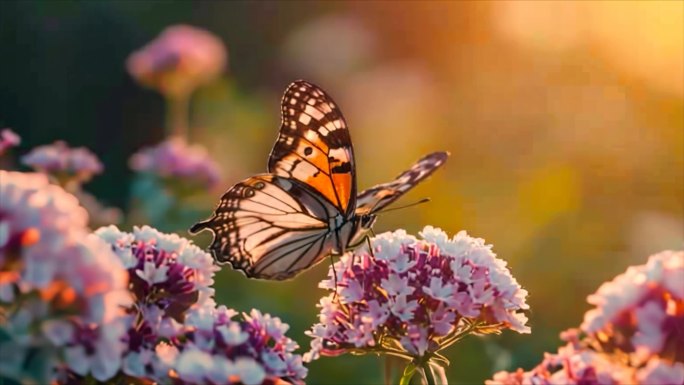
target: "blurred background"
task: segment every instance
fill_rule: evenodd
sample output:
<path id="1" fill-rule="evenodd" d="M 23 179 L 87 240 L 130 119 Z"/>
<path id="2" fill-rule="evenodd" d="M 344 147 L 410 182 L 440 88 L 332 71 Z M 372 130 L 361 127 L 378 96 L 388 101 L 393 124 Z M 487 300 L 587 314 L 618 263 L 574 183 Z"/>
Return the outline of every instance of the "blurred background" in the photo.
<path id="1" fill-rule="evenodd" d="M 453 233 L 463 229 L 487 240 L 530 294 L 532 335 L 473 336 L 448 350 L 450 383 L 480 383 L 497 370 L 532 366 L 547 351 L 555 351 L 560 331 L 580 324 L 587 295 L 630 265 L 643 263 L 651 252 L 684 246 L 684 3 L 676 1 L 536 2 L 315 2 L 119 1 L 65 2 L 0 2 L 0 126 L 12 127 L 24 140 L 17 153 L 60 139 L 92 149 L 107 168 L 85 188 L 107 203 L 127 210 L 132 173 L 127 160 L 137 149 L 164 140 L 164 98 L 138 85 L 125 70 L 126 58 L 171 25 L 181 23 L 204 28 L 221 38 L 228 51 L 228 68 L 220 79 L 199 89 L 192 98 L 190 141 L 203 144 L 223 169 L 223 186 L 205 194 L 197 220 L 209 215 L 222 191 L 241 179 L 265 170 L 267 155 L 278 133 L 280 96 L 289 82 L 301 78 L 320 85 L 334 97 L 346 116 L 354 142 L 360 188 L 387 181 L 428 151 L 449 150 L 452 155 L 445 167 L 401 200 L 404 204 L 429 195 L 430 204 L 389 213 L 378 220 L 376 232 L 404 228 L 414 233 L 429 223 Z M 307 351 L 309 340 L 303 333 L 317 320 L 315 305 L 324 292 L 315 288 L 329 267 L 326 262 L 287 283 L 250 281 L 227 267 L 217 276 L 217 301 L 243 311 L 253 307 L 278 315 L 291 325 L 290 335 Z M 349 356 L 321 359 L 311 365 L 308 380 L 312 384 L 381 383 L 380 358 Z M 172 224 L 181 234 L 194 220 Z M 208 237 L 196 237 L 197 243 L 206 244 Z"/>

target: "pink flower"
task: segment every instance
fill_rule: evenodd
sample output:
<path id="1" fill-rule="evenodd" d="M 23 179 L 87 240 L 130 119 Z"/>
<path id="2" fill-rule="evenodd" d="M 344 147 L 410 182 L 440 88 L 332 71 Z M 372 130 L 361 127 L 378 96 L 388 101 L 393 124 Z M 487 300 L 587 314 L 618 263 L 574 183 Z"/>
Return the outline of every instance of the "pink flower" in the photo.
<path id="1" fill-rule="evenodd" d="M 655 357 L 650 359 L 645 368 L 639 370 L 637 374 L 637 378 L 640 384 L 659 385 L 684 384 L 684 363 L 680 362 L 671 363 L 666 360 L 659 359 Z"/>
<path id="2" fill-rule="evenodd" d="M 145 350 L 151 351 L 161 337 L 172 337 L 180 333 L 186 312 L 192 308 L 199 308 L 212 303 L 214 272 L 218 269 L 210 255 L 200 249 L 189 241 L 174 234 L 164 234 L 148 226 L 134 227 L 133 233 L 122 232 L 114 226 L 99 228 L 96 233 L 101 239 L 108 243 L 127 269 L 130 281 L 129 290 L 133 296 L 134 306 L 128 308 L 128 313 L 136 316 L 137 322 L 128 332 L 128 345 L 124 360 L 129 364 L 132 356 L 137 357 Z M 135 369 L 125 368 L 130 375 L 139 375 Z"/>
<path id="3" fill-rule="evenodd" d="M 337 355 L 344 351 L 365 352 L 388 352 L 418 359 L 438 352 L 468 333 L 476 333 L 480 328 L 511 329 L 524 333 L 529 332 L 522 311 L 526 309 L 525 292 L 510 275 L 503 262 L 497 259 L 489 247 L 480 239 L 471 238 L 462 232 L 450 239 L 443 231 L 427 226 L 421 233 L 422 239 L 409 236 L 403 230 L 379 235 L 371 240 L 373 252 L 362 249 L 354 255 L 346 254 L 334 267 L 338 274 L 336 284 L 331 268 L 328 279 L 320 283 L 319 287 L 331 290 L 330 294 L 320 300 L 319 322 L 307 333 L 312 339 L 310 352 L 305 355 L 307 360 L 315 359 L 320 355 Z"/>
<path id="4" fill-rule="evenodd" d="M 206 30 L 186 25 L 176 25 L 167 28 L 155 39 L 139 50 L 130 55 L 126 64 L 131 75 L 143 85 L 156 89 L 165 95 L 172 97 L 189 94 L 198 86 L 217 78 L 227 65 L 227 53 L 222 41 Z"/>
<path id="5" fill-rule="evenodd" d="M 172 137 L 153 147 L 144 148 L 130 158 L 130 167 L 135 171 L 155 174 L 170 182 L 174 180 L 204 189 L 214 187 L 220 180 L 220 168 L 210 157 L 205 148 L 199 145 L 188 145 L 186 141 L 178 137 Z"/>
<path id="6" fill-rule="evenodd" d="M 60 181 L 82 183 L 89 181 L 94 175 L 99 174 L 103 171 L 103 166 L 97 156 L 84 147 L 72 148 L 62 141 L 57 141 L 50 145 L 45 145 L 37 147 L 21 158 L 22 163 L 33 168 L 37 171 L 48 174 Z"/>
<path id="7" fill-rule="evenodd" d="M 1 155 L 10 148 L 18 146 L 21 142 L 21 138 L 15 133 L 7 128 L 0 131 L 0 155 Z"/>
<path id="8" fill-rule="evenodd" d="M 490 385 L 503 384 L 633 384 L 637 385 L 666 384 L 684 384 L 684 294 L 681 288 L 684 281 L 684 252 L 665 251 L 651 256 L 645 265 L 629 267 L 626 272 L 601 285 L 597 291 L 588 297 L 588 302 L 597 306 L 586 313 L 581 328 L 585 336 L 580 336 L 580 330 L 573 329 L 561 334 L 561 338 L 569 342 L 555 354 L 546 354 L 541 364 L 529 371 L 499 372 L 486 384 Z"/>
<path id="9" fill-rule="evenodd" d="M 181 381 L 185 384 L 260 384 L 277 383 L 281 380 L 298 384 L 302 383 L 307 374 L 301 356 L 294 354 L 297 344 L 284 335 L 289 327 L 278 318 L 253 310 L 249 314 L 243 313 L 238 317 L 238 313 L 223 306 L 216 307 L 211 305 L 190 310 L 180 333 L 165 342 L 158 341 L 154 350 L 155 354 L 135 354 L 137 360 L 144 356 L 146 367 L 153 368 L 152 372 L 142 367 L 137 375 L 150 378 L 162 383 Z M 135 360 L 129 366 L 135 366 Z"/>
<path id="10" fill-rule="evenodd" d="M 45 174 L 6 172 L 0 170 L 0 274 L 0 307 L 6 315 L 6 321 L 0 327 L 12 339 L 0 341 L 0 351 L 10 352 L 16 360 L 28 359 L 37 349 L 55 356 L 43 363 L 54 366 L 41 373 L 42 368 L 30 368 L 33 374 L 51 373 L 56 369 L 68 368 L 104 381 L 118 371 L 122 347 L 119 341 L 125 332 L 123 307 L 130 305 L 130 298 L 126 289 L 128 281 L 127 274 L 120 261 L 106 244 L 86 230 L 87 214 L 75 197 L 56 185 L 50 184 Z M 0 366 L 0 376 L 21 377 L 24 365 Z M 106 325 L 105 334 L 95 332 Z M 39 383 L 50 379 L 37 378 Z"/>
<path id="11" fill-rule="evenodd" d="M 631 267 L 611 281 L 602 284 L 596 292 L 588 297 L 588 302 L 596 307 L 585 314 L 581 329 L 591 336 L 602 335 L 601 339 L 606 349 L 618 349 L 632 354 L 635 362 L 644 362 L 652 356 L 662 354 L 673 355 L 684 361 L 684 335 L 680 332 L 684 326 L 684 292 L 681 288 L 684 281 L 684 252 L 667 251 L 651 256 L 645 265 Z"/>

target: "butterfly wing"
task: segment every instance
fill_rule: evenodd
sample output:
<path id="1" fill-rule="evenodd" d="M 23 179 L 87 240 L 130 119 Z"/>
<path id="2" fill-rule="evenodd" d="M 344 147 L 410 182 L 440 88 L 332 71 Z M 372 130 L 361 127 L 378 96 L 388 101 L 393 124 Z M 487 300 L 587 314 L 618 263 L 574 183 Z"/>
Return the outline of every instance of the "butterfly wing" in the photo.
<path id="1" fill-rule="evenodd" d="M 447 160 L 449 152 L 436 152 L 427 155 L 420 159 L 410 168 L 402 173 L 392 181 L 372 187 L 361 192 L 357 198 L 357 202 L 356 215 L 372 214 L 379 211 L 393 202 L 424 179 L 429 176 Z"/>
<path id="2" fill-rule="evenodd" d="M 193 226 L 189 232 L 194 233 L 207 229 L 215 236 L 209 248 L 217 261 L 230 263 L 234 269 L 241 270 L 250 278 L 274 279 L 279 280 L 290 278 L 300 271 L 312 266 L 330 253 L 334 242 L 326 219 L 337 210 L 324 199 L 311 192 L 309 188 L 298 181 L 269 174 L 262 174 L 247 179 L 230 188 L 223 196 L 212 217 Z"/>
<path id="3" fill-rule="evenodd" d="M 300 80 L 291 84 L 285 92 L 282 101 L 282 123 L 279 135 L 270 155 L 268 166 L 268 172 L 284 177 L 297 179 L 310 186 L 329 201 L 342 214 L 349 217 L 355 209 L 356 189 L 355 167 L 352 144 L 346 122 L 334 101 L 320 88 L 307 82 Z"/>

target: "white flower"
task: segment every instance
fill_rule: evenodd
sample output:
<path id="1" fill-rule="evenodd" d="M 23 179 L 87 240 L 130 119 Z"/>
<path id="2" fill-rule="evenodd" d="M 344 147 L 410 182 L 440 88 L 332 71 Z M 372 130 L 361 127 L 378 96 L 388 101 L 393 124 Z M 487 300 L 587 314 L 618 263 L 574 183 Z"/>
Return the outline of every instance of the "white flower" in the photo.
<path id="1" fill-rule="evenodd" d="M 423 287 L 423 291 L 427 294 L 433 298 L 438 300 L 448 302 L 453 295 L 454 287 L 450 284 L 444 284 L 439 276 L 430 278 L 430 283 L 429 287 Z"/>
<path id="2" fill-rule="evenodd" d="M 412 294 L 416 288 L 409 286 L 407 278 L 401 276 L 397 274 L 391 273 L 390 274 L 387 279 L 381 279 L 381 286 L 387 291 L 390 296 L 404 296 Z"/>
<path id="3" fill-rule="evenodd" d="M 148 261 L 144 263 L 144 267 L 143 271 L 136 270 L 136 274 L 141 278 L 146 281 L 150 284 L 154 284 L 163 282 L 167 280 L 168 266 L 164 265 L 160 266 L 156 266 L 154 262 Z"/>
<path id="4" fill-rule="evenodd" d="M 339 293 L 342 298 L 344 302 L 348 303 L 357 301 L 363 298 L 363 289 L 360 284 L 356 281 L 351 281 L 348 286 L 342 288 Z"/>
<path id="5" fill-rule="evenodd" d="M 211 354 L 195 349 L 185 349 L 179 356 L 175 368 L 179 376 L 182 380 L 197 383 L 204 383 L 204 379 L 208 373 L 212 370 L 214 361 Z"/>
<path id="6" fill-rule="evenodd" d="M 245 342 L 248 338 L 248 334 L 243 332 L 238 322 L 232 322 L 228 325 L 222 325 L 216 328 L 216 329 L 221 335 L 225 343 L 232 346 L 236 346 L 241 344 Z"/>
<path id="7" fill-rule="evenodd" d="M 407 302 L 407 295 L 399 295 L 395 298 L 390 300 L 390 309 L 391 313 L 398 317 L 401 321 L 408 321 L 413 317 L 413 313 L 418 306 L 417 301 L 413 300 Z"/>
<path id="8" fill-rule="evenodd" d="M 264 369 L 258 363 L 252 359 L 248 358 L 237 358 L 234 363 L 236 374 L 245 385 L 258 385 L 262 383 L 266 376 Z"/>

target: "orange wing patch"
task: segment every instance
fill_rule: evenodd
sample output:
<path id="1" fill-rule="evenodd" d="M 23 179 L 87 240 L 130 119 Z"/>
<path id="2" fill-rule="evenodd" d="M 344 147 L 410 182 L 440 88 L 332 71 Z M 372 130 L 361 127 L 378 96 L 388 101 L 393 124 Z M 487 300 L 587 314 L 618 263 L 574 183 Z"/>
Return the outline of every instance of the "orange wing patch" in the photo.
<path id="1" fill-rule="evenodd" d="M 269 158 L 269 172 L 285 177 L 294 178 L 308 185 L 331 203 L 343 214 L 349 214 L 355 205 L 356 195 L 355 170 L 352 145 L 347 126 L 340 111 L 330 97 L 318 87 L 303 81 L 297 81 L 288 87 L 282 101 L 282 123 L 280 133 Z"/>

